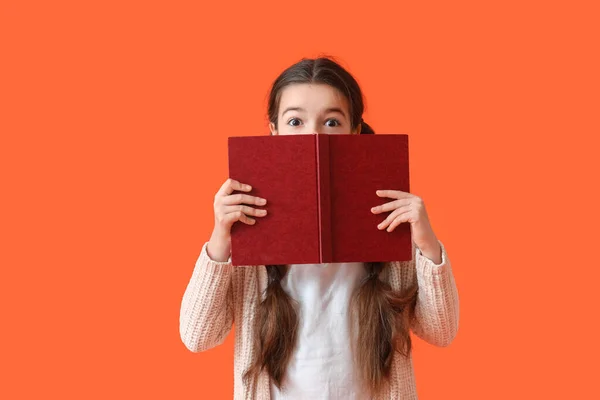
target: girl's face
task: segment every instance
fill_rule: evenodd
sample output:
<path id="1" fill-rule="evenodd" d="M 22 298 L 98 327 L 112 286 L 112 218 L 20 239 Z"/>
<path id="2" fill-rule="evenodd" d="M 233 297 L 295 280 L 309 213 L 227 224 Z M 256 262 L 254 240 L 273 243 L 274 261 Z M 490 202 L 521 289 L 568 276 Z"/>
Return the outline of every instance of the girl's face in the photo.
<path id="1" fill-rule="evenodd" d="M 319 133 L 326 134 L 360 134 L 360 124 L 356 129 L 351 130 L 348 100 L 336 89 L 326 84 L 292 84 L 282 90 L 278 113 L 278 126 L 270 123 L 270 131 L 274 135 L 309 134 Z"/>

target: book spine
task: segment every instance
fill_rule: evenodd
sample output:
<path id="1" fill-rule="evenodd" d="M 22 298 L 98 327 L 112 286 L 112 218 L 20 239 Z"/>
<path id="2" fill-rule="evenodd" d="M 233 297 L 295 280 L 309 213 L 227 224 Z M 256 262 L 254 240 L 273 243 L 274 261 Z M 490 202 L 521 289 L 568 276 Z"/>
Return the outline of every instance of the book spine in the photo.
<path id="1" fill-rule="evenodd" d="M 329 135 L 325 134 L 315 134 L 316 146 L 317 181 L 318 211 L 319 241 L 320 263 L 328 263 L 333 261 L 331 226 L 331 193 L 330 158 L 330 146 Z"/>

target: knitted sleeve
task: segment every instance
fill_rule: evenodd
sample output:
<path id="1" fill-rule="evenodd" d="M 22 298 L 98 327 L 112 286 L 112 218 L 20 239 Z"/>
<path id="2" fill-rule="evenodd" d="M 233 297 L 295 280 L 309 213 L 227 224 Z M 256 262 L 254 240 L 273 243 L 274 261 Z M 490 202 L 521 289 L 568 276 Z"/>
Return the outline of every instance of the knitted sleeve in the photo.
<path id="1" fill-rule="evenodd" d="M 390 283 L 393 289 L 402 290 L 417 283 L 419 288 L 414 317 L 411 324 L 411 329 L 414 334 L 432 345 L 441 346 L 448 346 L 453 340 L 457 334 L 459 318 L 459 300 L 458 293 L 450 262 L 445 247 L 442 242 L 438 241 L 441 247 L 442 255 L 442 260 L 440 264 L 436 264 L 431 260 L 423 255 L 413 242 L 414 254 L 412 261 L 398 262 L 393 262 L 390 277 Z"/>
<path id="2" fill-rule="evenodd" d="M 197 260 L 190 280 L 187 286 L 181 302 L 179 326 L 181 340 L 190 351 L 197 352 L 208 350 L 222 343 L 231 330 L 233 321 L 233 304 L 231 279 L 233 267 L 231 263 L 231 258 L 225 262 L 213 261 L 206 252 L 208 242 L 203 245 L 200 255 Z"/>

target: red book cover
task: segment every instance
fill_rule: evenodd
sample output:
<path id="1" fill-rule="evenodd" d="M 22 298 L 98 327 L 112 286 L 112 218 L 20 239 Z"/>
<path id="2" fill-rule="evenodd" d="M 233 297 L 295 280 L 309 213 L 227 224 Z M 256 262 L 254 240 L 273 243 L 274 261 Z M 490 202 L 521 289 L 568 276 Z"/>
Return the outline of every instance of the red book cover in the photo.
<path id="1" fill-rule="evenodd" d="M 376 190 L 387 189 L 409 192 L 408 134 L 353 135 L 347 134 L 304 134 L 292 135 L 229 137 L 229 178 L 251 185 L 253 189 L 247 194 L 267 198 L 267 216 L 257 217 L 254 226 L 236 222 L 232 227 L 232 265 L 255 265 L 391 261 L 411 260 L 412 256 L 411 233 L 409 224 L 403 223 L 392 232 L 377 229 L 377 225 L 390 213 L 373 214 L 370 208 L 393 200 L 376 196 Z"/>

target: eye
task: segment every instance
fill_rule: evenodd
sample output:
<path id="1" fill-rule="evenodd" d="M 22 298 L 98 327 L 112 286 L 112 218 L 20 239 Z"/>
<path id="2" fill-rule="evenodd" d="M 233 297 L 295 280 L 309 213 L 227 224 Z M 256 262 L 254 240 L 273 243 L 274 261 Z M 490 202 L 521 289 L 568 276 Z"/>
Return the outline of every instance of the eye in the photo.
<path id="1" fill-rule="evenodd" d="M 297 118 L 291 118 L 288 122 L 287 124 L 293 126 L 300 126 L 301 121 Z M 295 124 L 291 122 L 296 121 L 299 123 L 297 124 Z"/>
<path id="2" fill-rule="evenodd" d="M 330 127 L 335 127 L 340 126 L 340 122 L 336 119 L 332 118 L 333 119 L 330 119 L 326 121 L 326 125 Z M 334 122 L 335 124 L 333 125 L 327 124 L 330 122 Z"/>

